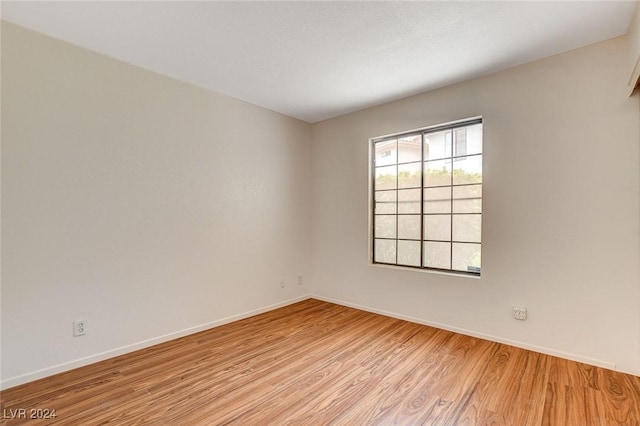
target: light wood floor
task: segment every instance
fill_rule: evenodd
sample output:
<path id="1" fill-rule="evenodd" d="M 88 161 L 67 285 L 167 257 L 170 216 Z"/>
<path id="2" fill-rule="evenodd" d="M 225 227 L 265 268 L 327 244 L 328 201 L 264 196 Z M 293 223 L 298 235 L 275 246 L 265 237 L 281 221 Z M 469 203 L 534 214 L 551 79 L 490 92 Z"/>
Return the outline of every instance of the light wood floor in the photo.
<path id="1" fill-rule="evenodd" d="M 260 425 L 385 425 L 389 424 L 466 425 L 640 425 L 640 378 L 428 327 L 311 299 L 284 308 L 4 391 L 1 396 L 4 418 L 20 409 L 56 409 L 56 420 L 29 421 L 29 424 L 63 424 L 80 425 L 109 424 Z M 2 424 L 19 424 L 23 419 L 3 419 Z"/>

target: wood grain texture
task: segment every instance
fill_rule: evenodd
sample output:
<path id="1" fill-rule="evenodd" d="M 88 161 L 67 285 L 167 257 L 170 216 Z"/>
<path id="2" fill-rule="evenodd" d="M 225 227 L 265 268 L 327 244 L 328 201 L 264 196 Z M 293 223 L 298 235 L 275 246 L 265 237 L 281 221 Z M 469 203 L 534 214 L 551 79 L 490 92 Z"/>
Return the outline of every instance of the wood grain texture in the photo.
<path id="1" fill-rule="evenodd" d="M 475 338 L 310 299 L 283 308 L 7 390 L 1 393 L 2 425 L 25 424 L 96 425 L 100 424 L 241 425 L 593 425 L 640 425 L 640 378 Z M 33 419 L 15 418 L 22 408 L 28 417 L 31 409 L 56 409 L 56 419 Z"/>

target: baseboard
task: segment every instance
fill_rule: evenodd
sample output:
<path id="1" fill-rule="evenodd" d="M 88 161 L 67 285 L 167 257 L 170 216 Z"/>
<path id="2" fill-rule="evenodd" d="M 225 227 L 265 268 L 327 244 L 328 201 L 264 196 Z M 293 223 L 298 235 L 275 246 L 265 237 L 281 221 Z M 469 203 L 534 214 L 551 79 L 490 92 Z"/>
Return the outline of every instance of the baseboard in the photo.
<path id="1" fill-rule="evenodd" d="M 42 369 L 29 373 L 0 381 L 0 390 L 3 390 L 77 368 L 98 362 L 158 344 L 216 327 L 263 313 L 308 299 L 312 296 L 308 294 L 274 304 L 199 325 L 160 336 L 93 355 Z"/>
<path id="2" fill-rule="evenodd" d="M 29 373 L 0 381 L 0 390 L 6 389 L 101 361 L 175 339 L 243 319 L 286 306 L 311 298 L 411 322 L 500 343 L 545 354 L 612 370 L 617 371 L 615 363 L 599 360 L 535 345 L 478 332 L 396 313 L 314 294 L 308 294 L 302 296 L 210 322 L 121 347 Z M 623 371 L 629 374 L 636 373 Z"/>
<path id="3" fill-rule="evenodd" d="M 549 348 L 503 338 L 466 329 L 456 327 L 445 324 L 429 321 L 379 309 L 313 294 L 312 298 L 348 307 L 382 315 L 415 323 L 429 326 L 465 335 L 508 345 L 540 353 L 591 365 L 617 371 L 615 363 L 594 359 L 571 353 L 556 350 Z M 621 371 L 630 374 L 635 374 L 632 372 Z"/>

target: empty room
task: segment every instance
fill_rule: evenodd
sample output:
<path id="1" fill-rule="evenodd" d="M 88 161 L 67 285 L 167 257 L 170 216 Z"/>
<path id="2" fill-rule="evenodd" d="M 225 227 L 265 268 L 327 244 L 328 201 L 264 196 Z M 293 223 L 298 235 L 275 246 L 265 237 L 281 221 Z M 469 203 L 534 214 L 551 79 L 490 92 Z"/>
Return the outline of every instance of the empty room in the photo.
<path id="1" fill-rule="evenodd" d="M 539 2 L 325 1 L 129 2 L 1 1 L 1 141 L 0 424 L 351 425 L 640 425 L 640 7 L 636 1 Z"/>

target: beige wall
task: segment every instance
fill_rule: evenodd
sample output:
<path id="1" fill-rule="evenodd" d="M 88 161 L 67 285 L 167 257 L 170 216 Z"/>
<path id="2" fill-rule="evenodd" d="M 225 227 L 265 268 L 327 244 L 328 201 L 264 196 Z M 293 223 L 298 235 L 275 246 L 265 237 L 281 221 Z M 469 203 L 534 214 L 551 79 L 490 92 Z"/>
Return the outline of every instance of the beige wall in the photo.
<path id="1" fill-rule="evenodd" d="M 640 374 L 639 125 L 637 96 L 629 98 L 626 88 L 628 73 L 627 38 L 619 38 L 478 79 L 319 123 L 313 127 L 313 279 L 320 297 L 553 354 Z M 482 277 L 478 279 L 368 265 L 368 138 L 480 115 L 484 117 L 484 180 Z M 511 319 L 512 306 L 527 306 L 530 318 L 524 322 Z"/>
<path id="2" fill-rule="evenodd" d="M 310 125 L 197 87 L 187 85 L 8 24 L 2 23 L 2 383 L 6 387 L 223 322 L 242 315 L 291 301 L 309 293 L 308 285 L 296 286 L 296 275 L 302 274 L 308 283 L 310 270 Z M 72 320 L 87 319 L 88 335 L 72 338 Z M 287 287 L 280 289 L 280 279 L 286 278 Z"/>
<path id="3" fill-rule="evenodd" d="M 628 39 L 620 38 L 450 87 L 323 122 L 313 126 L 137 68 L 4 23 L 2 27 L 2 385 L 6 387 L 159 342 L 313 294 L 324 298 L 640 375 L 640 197 L 638 97 L 628 97 Z M 485 119 L 483 270 L 481 279 L 377 267 L 368 265 L 368 138 L 477 115 Z M 70 325 L 75 318 L 88 320 L 88 336 L 72 338 Z M 527 306 L 530 317 L 525 323 L 511 319 L 512 305 Z M 304 275 L 304 286 L 293 285 L 297 274 Z M 288 280 L 285 289 L 279 287 L 280 277 Z"/>

